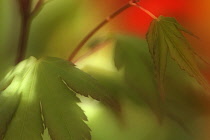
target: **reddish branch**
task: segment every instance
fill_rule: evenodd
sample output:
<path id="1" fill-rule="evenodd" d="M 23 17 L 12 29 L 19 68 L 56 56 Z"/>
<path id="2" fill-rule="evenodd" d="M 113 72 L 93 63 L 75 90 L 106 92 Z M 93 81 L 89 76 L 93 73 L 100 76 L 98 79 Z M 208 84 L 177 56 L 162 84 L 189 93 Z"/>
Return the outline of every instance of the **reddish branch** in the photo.
<path id="1" fill-rule="evenodd" d="M 112 14 L 106 18 L 97 26 L 90 32 L 84 37 L 84 38 L 73 51 L 70 56 L 69 59 L 69 61 L 73 61 L 73 60 L 78 53 L 87 41 L 99 30 L 105 25 L 111 21 L 109 20 L 111 20 L 120 14 L 127 9 L 132 6 L 134 6 L 140 9 L 146 13 L 154 19 L 158 19 L 157 17 L 147 10 L 139 5 L 138 2 L 141 0 L 130 0 L 127 4 L 120 8 Z"/>
<path id="2" fill-rule="evenodd" d="M 103 43 L 98 44 L 91 49 L 89 49 L 91 50 L 87 52 L 81 56 L 74 60 L 72 60 L 72 63 L 76 63 L 88 57 L 98 51 L 105 47 L 106 47 L 106 45 L 110 42 L 107 41 L 105 42 L 101 42 Z"/>
<path id="3" fill-rule="evenodd" d="M 15 63 L 17 64 L 22 60 L 24 59 L 26 49 L 27 45 L 28 38 L 30 26 L 30 13 L 31 5 L 31 1 L 27 0 L 19 0 L 19 6 L 21 18 L 21 28 L 19 42 L 18 46 L 17 55 Z"/>
<path id="4" fill-rule="evenodd" d="M 135 2 L 135 3 L 139 1 L 137 0 L 134 1 L 132 1 L 128 3 L 122 7 L 117 10 L 112 14 L 105 19 L 88 34 L 87 35 L 78 45 L 73 51 L 70 56 L 69 59 L 69 61 L 73 61 L 74 57 L 77 55 L 80 50 L 89 39 L 100 29 L 105 25 L 111 21 L 109 20 L 111 20 L 121 13 L 133 5 L 131 3 Z"/>
<path id="5" fill-rule="evenodd" d="M 18 1 L 19 7 L 21 18 L 21 24 L 20 35 L 18 47 L 16 61 L 15 59 L 15 64 L 17 64 L 25 58 L 25 54 L 26 52 L 27 46 L 29 35 L 31 23 L 34 17 L 34 15 L 32 14 L 38 13 L 40 8 L 38 7 L 40 7 L 44 4 L 43 0 L 39 0 L 36 5 L 33 11 L 31 13 L 31 0 L 20 0 Z"/>

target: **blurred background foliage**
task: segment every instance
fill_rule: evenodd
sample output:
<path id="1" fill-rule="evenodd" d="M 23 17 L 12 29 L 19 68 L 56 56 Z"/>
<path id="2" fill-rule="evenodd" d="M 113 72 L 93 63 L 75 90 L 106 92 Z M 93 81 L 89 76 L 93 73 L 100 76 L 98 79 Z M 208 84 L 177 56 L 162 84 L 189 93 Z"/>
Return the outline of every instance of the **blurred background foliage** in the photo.
<path id="1" fill-rule="evenodd" d="M 167 90 L 166 100 L 164 104 L 159 104 L 154 77 L 153 64 L 144 37 L 150 23 L 152 19 L 137 8 L 130 8 L 97 33 L 91 40 L 93 40 L 98 37 L 102 37 L 112 33 L 122 34 L 124 47 L 122 59 L 126 59 L 127 63 L 121 71 L 116 69 L 114 63 L 116 40 L 109 42 L 99 51 L 87 58 L 78 62 L 77 66 L 98 80 L 106 87 L 110 94 L 114 95 L 122 104 L 123 123 L 118 120 L 111 112 L 92 99 L 82 98 L 83 103 L 80 104 L 84 110 L 89 120 L 88 124 L 92 130 L 92 134 L 93 140 L 178 140 L 209 140 L 209 135 L 208 133 L 210 124 L 209 115 L 209 99 L 194 79 L 190 77 L 183 71 L 171 60 L 168 61 L 166 84 Z M 34 20 L 30 32 L 27 53 L 27 57 L 32 56 L 39 58 L 43 56 L 52 56 L 67 59 L 71 52 L 81 39 L 104 18 L 117 8 L 127 2 L 127 0 L 51 0 L 44 8 L 38 16 Z M 209 54 L 210 50 L 207 42 L 210 36 L 209 27 L 210 18 L 208 15 L 210 2 L 207 0 L 143 0 L 139 3 L 157 16 L 162 15 L 167 16 L 176 17 L 178 21 L 197 35 L 203 38 L 204 42 L 194 42 L 193 47 L 205 58 L 209 60 Z M 0 79 L 13 66 L 17 48 L 20 25 L 20 17 L 17 5 L 16 0 L 0 0 L 0 62 L 1 66 L 0 73 Z M 200 68 L 205 76 L 210 80 L 210 68 L 200 62 Z M 88 44 L 78 56 L 83 54 L 89 50 Z M 44 138 L 48 139 L 47 133 Z M 138 50 L 135 50 L 137 46 Z"/>

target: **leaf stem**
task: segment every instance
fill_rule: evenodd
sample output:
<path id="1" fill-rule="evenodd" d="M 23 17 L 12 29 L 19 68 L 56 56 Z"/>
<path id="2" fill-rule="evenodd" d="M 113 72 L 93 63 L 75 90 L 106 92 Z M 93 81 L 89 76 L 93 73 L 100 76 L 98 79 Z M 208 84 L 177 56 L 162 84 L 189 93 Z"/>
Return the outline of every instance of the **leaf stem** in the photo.
<path id="1" fill-rule="evenodd" d="M 140 9 L 154 19 L 158 20 L 158 18 L 152 13 L 148 10 L 144 8 L 138 4 L 137 3 L 133 3 L 132 5 Z"/>
<path id="2" fill-rule="evenodd" d="M 102 22 L 98 24 L 99 25 L 95 27 L 92 31 L 88 33 L 85 37 L 78 45 L 73 51 L 70 56 L 69 59 L 69 61 L 72 61 L 77 54 L 88 40 L 99 30 L 105 25 L 108 23 L 114 18 L 124 11 L 130 7 L 131 7 L 133 2 L 137 2 L 136 1 L 132 1 L 132 3 L 130 2 L 120 8 L 113 13 L 102 21 Z"/>
<path id="3" fill-rule="evenodd" d="M 97 52 L 103 48 L 107 46 L 106 45 L 110 42 L 105 42 L 98 44 L 98 45 L 93 47 L 91 50 L 86 52 L 86 53 L 74 60 L 72 60 L 72 63 L 76 63 L 84 59 Z"/>
<path id="4" fill-rule="evenodd" d="M 54 0 L 49 0 L 45 1 L 43 0 L 39 0 L 33 10 L 30 15 L 32 18 L 35 18 L 42 10 L 45 6 L 46 5 L 53 1 Z"/>

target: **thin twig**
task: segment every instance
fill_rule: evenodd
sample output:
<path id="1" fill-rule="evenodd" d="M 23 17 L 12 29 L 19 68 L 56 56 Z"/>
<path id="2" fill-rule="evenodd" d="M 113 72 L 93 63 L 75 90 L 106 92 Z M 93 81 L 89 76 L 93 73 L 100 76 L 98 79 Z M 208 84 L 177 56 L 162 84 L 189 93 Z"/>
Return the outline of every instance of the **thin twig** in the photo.
<path id="1" fill-rule="evenodd" d="M 45 0 L 39 0 L 36 4 L 32 12 L 31 11 L 31 15 L 32 15 L 37 12 L 42 5 L 43 5 L 44 1 Z"/>
<path id="2" fill-rule="evenodd" d="M 98 45 L 93 47 L 90 51 L 88 51 L 84 54 L 78 58 L 72 61 L 72 63 L 76 63 L 82 60 L 83 60 L 88 57 L 97 52 L 103 48 L 106 47 L 107 43 L 108 45 L 108 42 L 104 42 L 99 44 Z"/>
<path id="3" fill-rule="evenodd" d="M 78 45 L 73 51 L 70 56 L 69 58 L 69 62 L 70 60 L 71 62 L 78 53 L 87 41 L 99 30 L 105 25 L 111 21 L 109 20 L 111 20 L 127 9 L 132 6 L 130 1 L 129 3 L 128 3 L 116 11 L 105 19 L 88 34 L 85 37 Z M 133 4 L 133 1 L 132 2 Z"/>
<path id="4" fill-rule="evenodd" d="M 138 4 L 137 3 L 133 3 L 132 5 L 140 9 L 146 13 L 147 14 L 154 19 L 158 20 L 158 18 L 153 14 L 149 11 Z"/>
<path id="5" fill-rule="evenodd" d="M 31 15 L 30 16 L 34 18 L 39 15 L 39 14 L 45 6 L 49 3 L 53 1 L 54 0 L 47 0 L 46 2 L 43 0 L 39 0 L 36 5 L 35 7 L 31 13 Z"/>

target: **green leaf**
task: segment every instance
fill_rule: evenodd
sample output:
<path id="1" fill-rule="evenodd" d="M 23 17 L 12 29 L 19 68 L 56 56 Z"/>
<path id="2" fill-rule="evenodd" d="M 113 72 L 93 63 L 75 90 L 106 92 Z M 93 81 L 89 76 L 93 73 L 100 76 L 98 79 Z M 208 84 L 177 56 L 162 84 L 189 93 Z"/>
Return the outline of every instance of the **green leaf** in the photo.
<path id="1" fill-rule="evenodd" d="M 37 99 L 38 98 L 33 95 L 35 94 L 34 90 L 35 89 L 31 90 L 34 86 L 35 85 L 31 83 L 35 80 L 33 75 L 34 71 L 34 65 L 33 65 L 36 60 L 32 58 L 22 62 L 12 70 L 8 76 L 7 76 L 3 82 L 4 83 L 8 83 L 12 78 L 11 84 L 7 85 L 9 86 L 1 92 L 0 110 L 2 110 L 5 112 L 1 112 L 0 122 L 4 123 L 5 124 L 1 126 L 3 131 L 2 132 L 1 137 L 3 137 L 8 140 L 13 139 L 18 139 L 16 140 L 23 139 L 28 139 L 33 138 L 38 140 L 41 139 L 41 134 L 43 130 L 43 128 L 40 114 L 39 110 L 39 106 L 35 106 L 40 104 L 39 103 Z"/>
<path id="2" fill-rule="evenodd" d="M 24 74 L 29 67 L 29 65 L 31 62 L 30 60 L 26 60 L 21 63 L 15 68 L 11 70 L 1 82 L 0 85 L 0 125 L 0 139 L 2 139 L 6 130 L 7 130 L 7 125 L 9 124 L 13 117 L 18 106 L 20 99 L 21 94 L 20 96 L 21 90 L 20 92 L 19 88 L 21 85 L 22 78 L 24 77 Z M 26 69 L 21 69 L 24 67 Z"/>
<path id="3" fill-rule="evenodd" d="M 51 138 L 57 140 L 67 139 L 72 140 L 91 140 L 90 130 L 84 121 L 88 121 L 81 108 L 76 104 L 81 101 L 76 97 L 76 93 L 78 93 L 86 96 L 90 96 L 101 101 L 105 104 L 118 107 L 115 103 L 108 95 L 93 78 L 76 68 L 75 68 L 73 64 L 67 61 L 57 58 L 46 57 L 39 60 L 31 56 L 30 58 L 20 63 L 8 74 L 2 82 L 0 89 L 2 90 L 0 93 L 0 137 L 9 140 L 25 140 L 32 139 L 37 140 L 42 139 L 42 133 L 44 132 L 44 128 L 47 127 Z"/>
<path id="4" fill-rule="evenodd" d="M 195 54 L 192 49 L 190 45 L 184 36 L 181 31 L 183 31 L 189 34 L 194 36 L 193 34 L 185 29 L 173 18 L 160 16 L 160 17 L 152 22 L 149 30 L 147 34 L 147 39 L 151 55 L 154 62 L 156 74 L 157 79 L 160 90 L 160 94 L 164 92 L 163 86 L 164 88 L 164 80 L 166 68 L 167 60 L 168 53 L 169 53 L 172 59 L 179 65 L 181 69 L 185 70 L 188 74 L 196 79 L 203 87 L 207 88 L 209 87 L 208 83 L 202 75 L 199 70 L 197 63 L 196 64 Z"/>
<path id="5" fill-rule="evenodd" d="M 143 99 L 143 101 L 146 102 L 158 117 L 160 120 L 162 117 L 162 109 L 159 96 L 156 92 L 156 86 L 151 82 L 154 78 L 152 66 L 152 62 L 148 53 L 147 45 L 146 41 L 132 36 L 119 35 L 114 39 L 116 39 L 115 52 L 114 57 L 114 61 L 115 65 L 118 70 L 123 70 L 125 82 L 129 85 L 130 88 L 134 90 L 134 92 L 131 92 L 127 93 L 127 96 L 132 98 L 130 99 L 134 100 L 138 100 L 140 103 Z"/>
<path id="6" fill-rule="evenodd" d="M 161 29 L 160 25 L 157 23 L 156 23 L 153 21 L 151 25 L 152 27 L 153 25 L 153 32 L 149 31 L 148 36 L 148 42 L 149 50 L 152 55 L 153 63 L 154 61 L 155 73 L 156 71 L 155 75 L 156 75 L 159 86 L 159 90 L 161 95 L 161 98 L 164 98 L 164 87 L 163 82 L 164 84 L 164 78 L 166 70 L 167 62 L 168 52 L 168 48 L 166 43 L 165 40 L 164 32 Z"/>
<path id="7" fill-rule="evenodd" d="M 98 83 L 98 81 L 93 78 L 89 75 L 74 67 L 74 64 L 71 63 L 67 61 L 63 61 L 61 58 L 60 61 L 56 58 L 51 57 L 47 59 L 50 60 L 46 65 L 52 68 L 57 67 L 59 67 L 59 69 L 56 69 L 60 72 L 59 74 L 61 78 L 62 76 L 62 80 L 67 87 L 71 90 L 77 93 L 87 97 L 89 96 L 93 98 L 94 99 L 101 101 L 104 104 L 110 107 L 115 111 L 121 112 L 119 111 L 121 110 L 119 104 L 111 97 L 109 95 L 105 89 Z"/>

